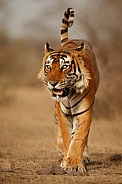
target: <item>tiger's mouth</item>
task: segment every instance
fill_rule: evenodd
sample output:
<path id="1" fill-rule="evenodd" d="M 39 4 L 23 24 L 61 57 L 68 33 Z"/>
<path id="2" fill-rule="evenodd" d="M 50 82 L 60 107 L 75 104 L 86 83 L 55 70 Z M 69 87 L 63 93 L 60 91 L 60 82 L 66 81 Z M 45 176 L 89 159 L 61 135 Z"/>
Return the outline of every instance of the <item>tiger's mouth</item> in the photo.
<path id="1" fill-rule="evenodd" d="M 69 89 L 67 88 L 62 89 L 58 89 L 54 88 L 53 90 L 52 88 L 52 96 L 54 97 L 59 96 L 60 97 L 64 97 L 68 95 L 69 91 Z"/>
<path id="2" fill-rule="evenodd" d="M 61 89 L 55 89 L 55 87 L 52 91 L 53 94 L 56 95 L 61 96 L 63 94 L 63 90 Z"/>

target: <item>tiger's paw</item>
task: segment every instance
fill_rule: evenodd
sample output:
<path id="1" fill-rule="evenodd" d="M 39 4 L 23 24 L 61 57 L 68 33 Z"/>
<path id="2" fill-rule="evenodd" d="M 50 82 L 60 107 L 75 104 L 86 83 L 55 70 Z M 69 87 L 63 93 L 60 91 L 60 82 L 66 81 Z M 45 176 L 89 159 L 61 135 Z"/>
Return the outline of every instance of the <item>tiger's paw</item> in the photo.
<path id="1" fill-rule="evenodd" d="M 68 158 L 66 159 L 64 159 L 61 164 L 61 167 L 68 173 L 66 174 L 73 175 L 84 175 L 88 174 L 86 168 L 81 162 L 81 160 Z"/>
<path id="2" fill-rule="evenodd" d="M 82 159 L 83 165 L 90 165 L 91 161 L 89 157 L 85 156 L 84 155 Z"/>

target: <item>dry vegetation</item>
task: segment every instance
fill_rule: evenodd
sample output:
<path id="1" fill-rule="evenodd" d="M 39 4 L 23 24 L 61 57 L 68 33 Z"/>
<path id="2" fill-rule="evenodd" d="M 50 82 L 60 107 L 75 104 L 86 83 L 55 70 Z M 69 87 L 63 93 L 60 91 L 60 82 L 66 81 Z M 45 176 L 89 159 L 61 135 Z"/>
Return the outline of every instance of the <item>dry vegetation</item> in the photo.
<path id="1" fill-rule="evenodd" d="M 1 53 L 0 82 L 1 83 L 0 90 L 0 141 L 0 184 L 13 183 L 51 183 L 84 183 L 121 183 L 122 179 L 122 147 L 121 136 L 122 124 L 121 111 L 122 107 L 121 98 L 121 90 L 120 86 L 121 80 L 121 72 L 119 72 L 119 66 L 116 72 L 113 62 L 109 67 L 100 63 L 101 83 L 96 99 L 94 111 L 94 117 L 90 133 L 89 144 L 92 162 L 88 167 L 89 172 L 89 176 L 68 176 L 67 174 L 61 175 L 50 175 L 46 176 L 37 174 L 37 170 L 41 168 L 50 168 L 54 166 L 59 166 L 57 153 L 55 147 L 55 136 L 53 120 L 54 105 L 49 95 L 45 93 L 45 91 L 41 84 L 36 81 L 36 77 L 40 67 L 40 52 L 38 43 L 31 43 L 19 41 L 11 42 L 5 43 L 3 47 L 1 47 L 2 55 Z M 112 154 L 116 154 L 118 155 L 117 159 L 111 159 Z M 111 72 L 109 72 L 110 66 L 111 68 Z M 24 86 L 32 86 L 28 88 Z"/>
<path id="2" fill-rule="evenodd" d="M 44 91 L 38 89 L 21 87 L 21 88 L 10 89 L 10 93 L 15 95 L 13 99 L 8 105 L 4 104 L 0 106 L 0 122 L 1 126 L 0 131 L 0 172 L 0 183 L 2 184 L 11 183 L 9 184 L 18 183 L 45 183 L 55 184 L 64 183 L 90 183 L 121 183 L 122 179 L 122 159 L 121 150 L 122 146 L 121 137 L 121 132 L 122 126 L 119 122 L 115 121 L 111 121 L 111 123 L 104 119 L 94 120 L 93 121 L 91 128 L 89 140 L 89 147 L 92 161 L 91 165 L 87 166 L 89 172 L 89 176 L 68 176 L 67 174 L 61 175 L 38 175 L 36 172 L 42 168 L 50 168 L 54 166 L 59 166 L 58 158 L 57 153 L 55 147 L 55 135 L 53 119 L 54 105 L 52 100 L 49 94 Z M 116 153 L 116 156 L 112 155 Z"/>

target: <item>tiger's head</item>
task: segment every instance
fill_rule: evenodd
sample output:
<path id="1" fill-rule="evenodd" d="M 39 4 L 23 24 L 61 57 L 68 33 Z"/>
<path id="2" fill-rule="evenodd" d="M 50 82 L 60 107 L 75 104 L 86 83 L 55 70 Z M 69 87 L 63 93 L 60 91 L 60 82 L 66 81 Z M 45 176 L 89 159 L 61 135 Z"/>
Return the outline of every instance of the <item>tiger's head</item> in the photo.
<path id="1" fill-rule="evenodd" d="M 46 85 L 48 89 L 48 90 L 52 92 L 52 96 L 57 98 L 58 97 L 59 98 L 68 96 L 72 89 L 75 89 L 78 93 L 83 92 L 83 90 L 89 86 L 89 81 L 91 78 L 90 74 L 87 68 L 83 59 L 83 56 L 85 52 L 85 47 L 84 43 L 79 46 L 75 49 L 68 49 L 62 50 L 64 49 L 56 50 L 56 51 L 51 48 L 48 43 L 46 44 L 45 45 L 45 55 L 43 59 L 43 67 L 38 75 L 38 79 L 43 78 L 44 82 Z"/>

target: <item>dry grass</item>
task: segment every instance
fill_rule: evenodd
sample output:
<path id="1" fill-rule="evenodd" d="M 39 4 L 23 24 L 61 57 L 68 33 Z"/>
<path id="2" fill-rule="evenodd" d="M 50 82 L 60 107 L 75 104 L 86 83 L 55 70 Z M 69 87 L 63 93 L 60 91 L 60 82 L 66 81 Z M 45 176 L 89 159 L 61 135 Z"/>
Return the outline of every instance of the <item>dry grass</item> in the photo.
<path id="1" fill-rule="evenodd" d="M 50 167 L 59 165 L 55 145 L 55 136 L 53 120 L 54 106 L 53 102 L 50 96 L 43 90 L 36 88 L 36 82 L 40 87 L 42 84 L 37 82 L 36 79 L 41 66 L 41 59 L 43 51 L 40 44 L 31 42 L 21 41 L 11 41 L 2 37 L 3 41 L 0 42 L 0 119 L 0 160 L 9 164 L 4 166 L 4 168 L 8 168 L 12 171 L 10 172 L 5 171 L 0 173 L 0 183 L 6 184 L 7 183 L 67 183 L 121 183 L 122 179 L 122 162 L 120 161 L 114 162 L 107 159 L 109 157 L 113 154 L 122 154 L 122 143 L 121 139 L 122 119 L 121 113 L 122 105 L 122 100 L 121 96 L 122 92 L 121 73 L 121 68 L 122 64 L 119 53 L 113 56 L 111 51 L 108 58 L 109 63 L 104 63 L 105 61 L 98 57 L 98 61 L 101 77 L 99 90 L 97 94 L 93 116 L 94 116 L 89 137 L 89 144 L 91 156 L 93 162 L 88 168 L 90 176 L 83 176 L 85 177 L 76 176 L 60 175 L 52 176 L 37 175 L 36 170 L 42 167 Z M 35 86 L 35 88 L 24 88 L 27 86 Z M 116 67 L 115 68 L 115 60 L 116 61 Z"/>
<path id="2" fill-rule="evenodd" d="M 103 118 L 104 119 L 93 120 L 90 133 L 89 142 L 89 147 L 91 155 L 92 160 L 92 164 L 88 168 L 90 176 L 84 176 L 52 175 L 44 176 L 46 175 L 37 175 L 36 171 L 40 168 L 45 167 L 59 166 L 58 159 L 55 147 L 55 134 L 53 121 L 54 105 L 53 101 L 46 91 L 43 91 L 39 89 L 28 88 L 24 88 L 20 88 L 10 89 L 10 93 L 14 94 L 12 101 L 6 104 L 2 104 L 0 107 L 0 141 L 0 157 L 7 159 L 11 165 L 11 172 L 4 171 L 0 173 L 0 184 L 13 183 L 51 183 L 49 184 L 56 183 L 89 183 L 121 183 L 122 179 L 122 162 L 120 161 L 113 162 L 113 161 L 106 159 L 115 153 L 120 155 L 122 152 L 122 147 L 121 134 L 122 124 L 120 123 L 120 119 L 112 121 L 107 121 Z"/>

